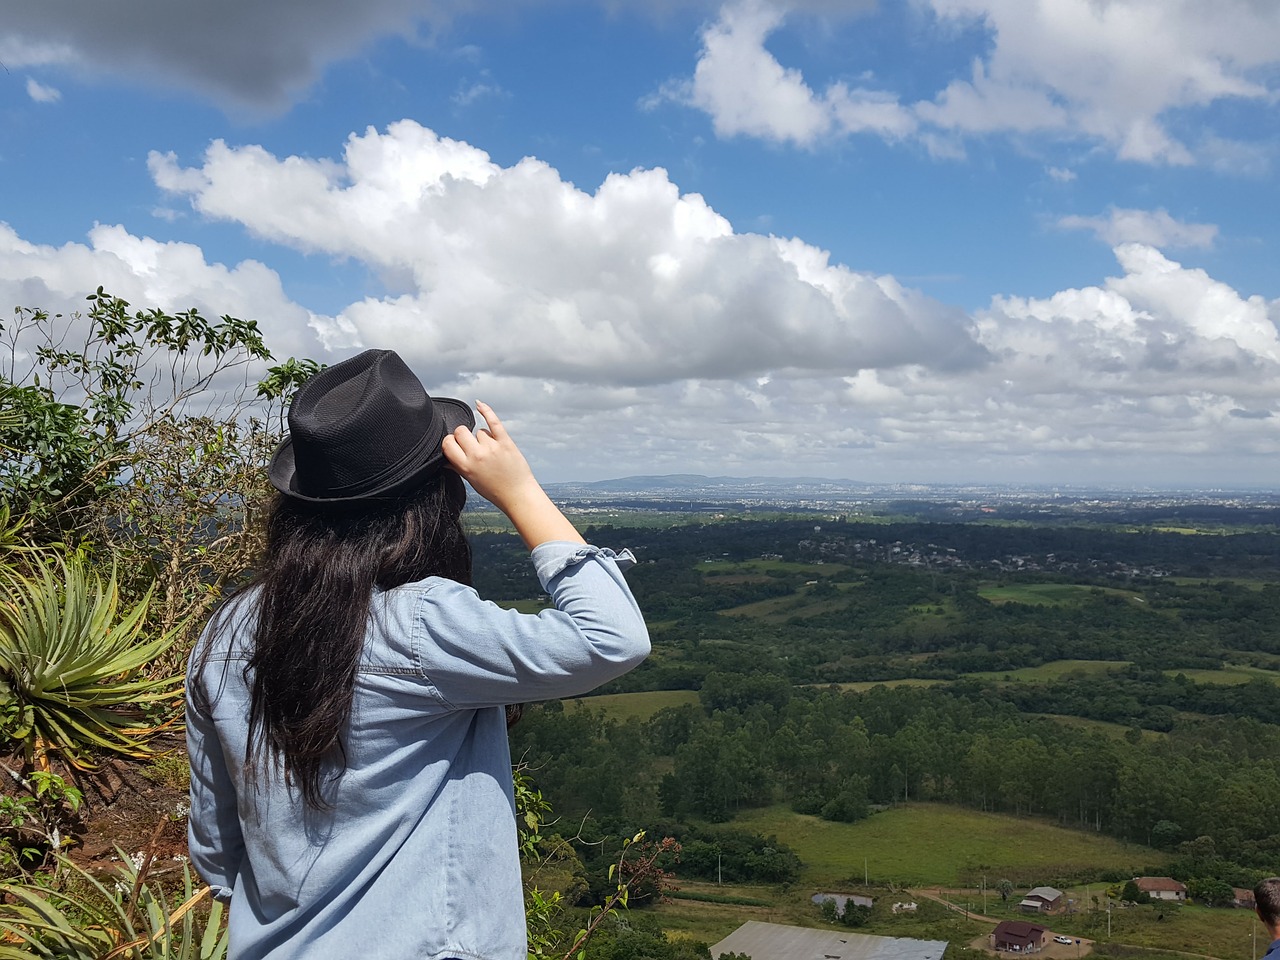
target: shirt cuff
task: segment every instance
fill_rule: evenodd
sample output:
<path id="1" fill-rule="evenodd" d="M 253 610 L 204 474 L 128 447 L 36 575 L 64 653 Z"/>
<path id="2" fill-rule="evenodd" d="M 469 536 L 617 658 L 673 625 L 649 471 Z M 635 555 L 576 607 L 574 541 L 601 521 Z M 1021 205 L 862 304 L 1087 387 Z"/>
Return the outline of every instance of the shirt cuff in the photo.
<path id="1" fill-rule="evenodd" d="M 545 590 L 551 580 L 568 568 L 593 557 L 613 561 L 620 571 L 625 571 L 636 564 L 636 559 L 628 548 L 618 552 L 588 544 L 580 544 L 567 541 L 550 541 L 533 548 L 532 558 L 538 578 Z"/>

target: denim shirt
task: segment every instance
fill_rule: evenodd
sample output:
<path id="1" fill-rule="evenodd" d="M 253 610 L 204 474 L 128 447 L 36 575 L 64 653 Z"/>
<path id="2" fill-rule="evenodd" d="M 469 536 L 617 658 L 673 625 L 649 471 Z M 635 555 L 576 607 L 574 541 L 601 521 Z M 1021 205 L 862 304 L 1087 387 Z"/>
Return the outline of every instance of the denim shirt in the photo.
<path id="1" fill-rule="evenodd" d="M 255 619 L 252 592 L 230 603 L 203 634 L 187 678 L 187 732 L 192 769 L 189 841 L 192 861 L 219 899 L 230 900 L 230 960 L 358 957 L 487 960 L 526 960 L 526 934 L 504 705 L 579 695 L 637 666 L 649 652 L 649 634 L 622 574 L 632 555 L 566 542 L 552 542 L 532 551 L 537 574 L 556 607 L 532 616 L 482 601 L 470 587 L 434 577 L 375 595 L 345 738 L 347 766 L 332 791 L 332 810 L 315 811 L 284 783 L 279 765 L 248 781 L 245 765 L 249 695 L 244 670 Z M 204 644 L 210 645 L 203 672 L 195 671 Z"/>

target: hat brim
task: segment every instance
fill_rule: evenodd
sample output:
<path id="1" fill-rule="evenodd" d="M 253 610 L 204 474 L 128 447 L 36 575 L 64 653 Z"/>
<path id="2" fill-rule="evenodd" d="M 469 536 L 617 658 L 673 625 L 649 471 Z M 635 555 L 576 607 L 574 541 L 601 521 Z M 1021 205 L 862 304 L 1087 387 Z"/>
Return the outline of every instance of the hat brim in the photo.
<path id="1" fill-rule="evenodd" d="M 433 409 L 440 415 L 442 425 L 438 437 L 426 440 L 421 446 L 419 455 L 407 457 L 403 464 L 399 465 L 393 478 L 373 489 L 351 496 L 337 497 L 333 496 L 319 497 L 306 495 L 297 488 L 296 464 L 292 438 L 287 436 L 274 453 L 268 468 L 270 482 L 280 492 L 292 498 L 313 503 L 354 503 L 376 499 L 392 499 L 408 492 L 446 464 L 441 445 L 445 437 L 461 425 L 471 429 L 475 427 L 475 416 L 468 405 L 456 399 L 432 396 Z"/>

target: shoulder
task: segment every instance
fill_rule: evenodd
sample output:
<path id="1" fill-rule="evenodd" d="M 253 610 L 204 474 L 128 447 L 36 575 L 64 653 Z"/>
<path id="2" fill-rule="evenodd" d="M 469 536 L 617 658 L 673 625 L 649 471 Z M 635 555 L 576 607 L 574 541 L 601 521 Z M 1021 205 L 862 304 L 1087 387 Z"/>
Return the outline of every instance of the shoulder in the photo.
<path id="1" fill-rule="evenodd" d="M 260 591 L 258 587 L 251 587 L 226 597 L 214 610 L 192 652 L 191 663 L 213 659 L 235 659 L 247 656 L 257 616 L 257 608 Z"/>

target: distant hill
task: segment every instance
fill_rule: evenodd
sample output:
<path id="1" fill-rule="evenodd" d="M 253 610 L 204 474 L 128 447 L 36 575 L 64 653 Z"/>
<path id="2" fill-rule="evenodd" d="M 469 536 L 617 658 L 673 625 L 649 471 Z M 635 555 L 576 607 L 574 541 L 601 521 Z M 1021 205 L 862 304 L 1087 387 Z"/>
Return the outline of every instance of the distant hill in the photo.
<path id="1" fill-rule="evenodd" d="M 888 487 L 854 481 L 807 477 L 787 478 L 758 476 L 752 477 L 707 476 L 694 474 L 674 474 L 658 476 L 633 476 L 599 481 L 546 484 L 548 491 L 554 496 L 629 495 L 723 497 L 788 497 L 869 495 L 874 492 L 884 493 Z"/>

